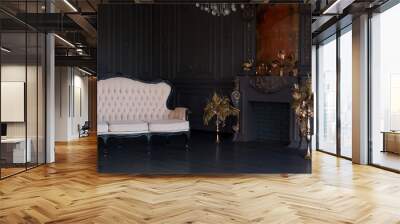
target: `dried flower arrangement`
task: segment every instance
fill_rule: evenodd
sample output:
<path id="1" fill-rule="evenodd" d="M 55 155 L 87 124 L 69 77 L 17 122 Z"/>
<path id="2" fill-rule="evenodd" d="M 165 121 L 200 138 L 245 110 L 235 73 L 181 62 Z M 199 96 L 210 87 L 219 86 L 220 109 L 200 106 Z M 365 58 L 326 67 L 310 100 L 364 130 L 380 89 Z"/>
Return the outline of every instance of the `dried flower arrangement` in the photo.
<path id="1" fill-rule="evenodd" d="M 230 116 L 238 116 L 239 114 L 239 109 L 232 106 L 229 97 L 218 95 L 215 91 L 212 97 L 208 102 L 205 108 L 204 107 L 204 112 L 203 121 L 205 125 L 208 125 L 211 120 L 215 117 L 216 123 L 217 138 L 216 142 L 220 143 L 219 136 L 220 127 L 224 127 L 225 125 L 226 118 Z"/>
<path id="2" fill-rule="evenodd" d="M 293 76 L 297 76 L 297 66 L 298 62 L 297 62 L 292 54 L 287 54 L 285 51 L 281 50 L 277 53 L 277 58 L 272 60 L 270 63 L 263 63 L 263 62 L 259 64 L 258 65 L 256 69 L 256 74 L 261 75 L 269 75 L 282 76 L 286 75 Z"/>
<path id="3" fill-rule="evenodd" d="M 292 95 L 293 99 L 292 106 L 296 116 L 296 121 L 299 126 L 299 130 L 301 139 L 306 138 L 307 142 L 307 153 L 306 158 L 311 158 L 311 149 L 310 145 L 311 137 L 311 119 L 314 115 L 314 96 L 312 90 L 312 85 L 311 78 L 307 78 L 301 85 L 295 84 L 292 90 Z"/>

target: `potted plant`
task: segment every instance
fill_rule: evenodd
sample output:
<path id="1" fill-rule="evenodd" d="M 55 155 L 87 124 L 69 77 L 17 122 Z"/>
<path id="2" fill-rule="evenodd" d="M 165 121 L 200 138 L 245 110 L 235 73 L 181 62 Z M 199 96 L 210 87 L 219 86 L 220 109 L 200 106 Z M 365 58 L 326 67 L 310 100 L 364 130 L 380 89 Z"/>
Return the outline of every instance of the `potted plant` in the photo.
<path id="1" fill-rule="evenodd" d="M 225 126 L 225 122 L 227 117 L 232 116 L 238 116 L 239 112 L 239 109 L 232 106 L 229 98 L 225 96 L 220 96 L 215 91 L 212 97 L 208 102 L 205 108 L 204 109 L 204 113 L 203 120 L 205 125 L 208 125 L 211 120 L 215 117 L 216 131 L 216 143 L 220 143 L 219 133 L 221 128 Z"/>

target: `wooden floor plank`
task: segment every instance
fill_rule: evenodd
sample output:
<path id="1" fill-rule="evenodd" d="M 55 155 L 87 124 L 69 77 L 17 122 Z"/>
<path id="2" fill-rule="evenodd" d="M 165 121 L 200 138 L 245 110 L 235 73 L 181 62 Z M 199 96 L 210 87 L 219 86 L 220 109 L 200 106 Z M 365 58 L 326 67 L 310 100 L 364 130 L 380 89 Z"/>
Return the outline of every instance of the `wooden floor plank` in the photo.
<path id="1" fill-rule="evenodd" d="M 234 175 L 212 176 L 154 176 L 99 174 L 96 170 L 96 139 L 91 137 L 66 144 L 57 144 L 56 153 L 57 162 L 31 170 L 4 180 L 0 181 L 0 223 L 386 223 L 400 223 L 400 175 L 368 166 L 355 165 L 348 161 L 318 152 L 314 153 L 312 175 Z"/>

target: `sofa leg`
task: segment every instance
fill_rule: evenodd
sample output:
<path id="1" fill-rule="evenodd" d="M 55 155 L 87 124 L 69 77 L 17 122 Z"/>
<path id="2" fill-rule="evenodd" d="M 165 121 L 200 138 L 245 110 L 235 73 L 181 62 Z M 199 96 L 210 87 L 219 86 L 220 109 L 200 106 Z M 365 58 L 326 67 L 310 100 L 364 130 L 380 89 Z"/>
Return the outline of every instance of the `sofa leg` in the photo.
<path id="1" fill-rule="evenodd" d="M 107 155 L 109 154 L 107 145 L 108 141 L 108 136 L 103 136 L 99 137 L 103 140 L 104 145 L 103 152 L 103 156 L 105 157 L 109 156 Z"/>
<path id="2" fill-rule="evenodd" d="M 150 144 L 151 140 L 151 135 L 149 134 L 146 135 L 147 141 L 147 143 Z"/>
<path id="3" fill-rule="evenodd" d="M 147 150 L 147 154 L 151 154 L 151 135 L 149 134 L 146 135 L 147 139 L 147 148 L 146 146 Z"/>
<path id="4" fill-rule="evenodd" d="M 186 132 L 185 135 L 185 146 L 186 150 L 190 149 L 189 143 L 190 139 L 190 132 Z"/>

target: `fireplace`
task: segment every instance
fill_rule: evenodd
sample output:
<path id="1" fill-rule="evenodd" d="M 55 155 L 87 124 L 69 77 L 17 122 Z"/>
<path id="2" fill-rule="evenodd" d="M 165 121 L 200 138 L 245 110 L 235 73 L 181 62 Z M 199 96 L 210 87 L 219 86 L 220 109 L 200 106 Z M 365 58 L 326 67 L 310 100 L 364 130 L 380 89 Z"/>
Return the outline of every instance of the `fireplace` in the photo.
<path id="1" fill-rule="evenodd" d="M 285 144 L 290 144 L 290 118 L 290 103 L 262 102 L 251 102 L 251 105 L 254 116 L 254 124 L 256 141 L 272 141 L 279 142 Z"/>
<path id="2" fill-rule="evenodd" d="M 291 88 L 297 79 L 293 77 L 287 77 L 267 76 L 263 77 L 251 75 L 239 75 L 238 81 L 240 96 L 240 129 L 236 141 L 270 141 L 279 142 L 283 144 L 295 144 L 299 141 L 298 137 L 294 113 L 291 107 L 292 98 L 291 95 Z"/>

